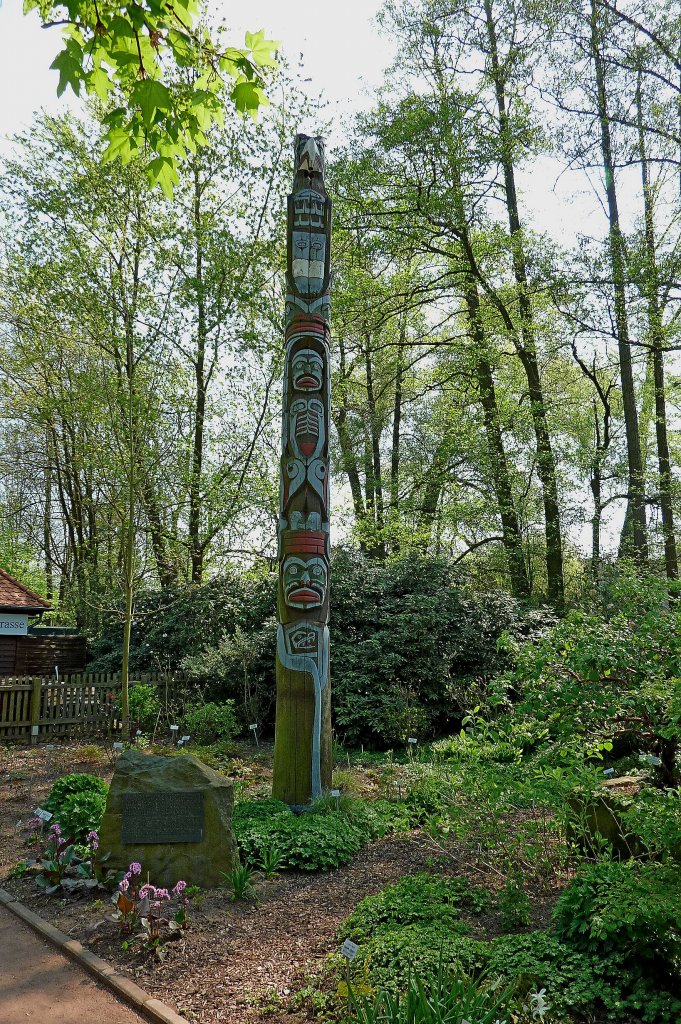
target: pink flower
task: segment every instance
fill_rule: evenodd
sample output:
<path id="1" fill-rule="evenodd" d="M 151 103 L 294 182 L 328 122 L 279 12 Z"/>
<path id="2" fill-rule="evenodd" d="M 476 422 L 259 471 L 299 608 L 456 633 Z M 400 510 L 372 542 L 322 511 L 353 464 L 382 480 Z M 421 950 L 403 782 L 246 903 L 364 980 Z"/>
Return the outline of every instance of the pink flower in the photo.
<path id="1" fill-rule="evenodd" d="M 50 826 L 50 832 L 56 837 L 62 836 L 61 829 L 59 824 L 56 822 Z"/>
<path id="2" fill-rule="evenodd" d="M 160 900 L 166 900 L 170 899 L 170 895 L 167 889 L 163 888 L 159 888 L 155 890 L 156 897 Z"/>
<path id="3" fill-rule="evenodd" d="M 186 888 L 188 884 L 184 881 L 180 880 L 176 884 L 171 893 L 175 896 L 179 896 Z"/>
<path id="4" fill-rule="evenodd" d="M 142 865 L 138 862 L 132 862 L 129 866 L 129 873 L 135 875 L 139 875 L 142 871 Z"/>
<path id="5" fill-rule="evenodd" d="M 155 890 L 154 886 L 147 883 L 142 886 L 139 891 L 139 896 L 141 900 L 151 895 L 155 895 Z"/>
<path id="6" fill-rule="evenodd" d="M 90 845 L 92 850 L 95 851 L 98 849 L 99 843 L 99 837 L 97 831 L 90 831 L 87 836 L 87 840 Z"/>
<path id="7" fill-rule="evenodd" d="M 129 882 L 127 878 L 125 878 L 120 881 L 119 886 L 120 890 L 124 893 L 128 891 L 129 887 Z"/>

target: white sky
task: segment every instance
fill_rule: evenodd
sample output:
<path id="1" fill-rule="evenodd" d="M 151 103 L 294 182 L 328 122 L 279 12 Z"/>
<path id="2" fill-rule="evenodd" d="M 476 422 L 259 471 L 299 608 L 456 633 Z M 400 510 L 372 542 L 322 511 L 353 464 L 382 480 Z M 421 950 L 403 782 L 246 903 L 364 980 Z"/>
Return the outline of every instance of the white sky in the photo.
<path id="1" fill-rule="evenodd" d="M 267 37 L 279 40 L 290 64 L 294 66 L 303 53 L 305 75 L 313 80 L 307 84 L 311 96 L 325 95 L 332 105 L 330 112 L 345 116 L 367 102 L 367 90 L 380 84 L 383 69 L 391 60 L 391 43 L 378 35 L 372 20 L 380 6 L 380 0 L 345 0 L 341 3 L 321 5 L 314 11 L 292 0 L 251 0 L 246 15 L 239 6 L 238 21 L 234 14 L 235 3 L 228 0 L 210 0 L 209 9 L 218 21 L 224 19 L 231 28 L 230 36 L 235 45 L 242 45 L 245 31 L 264 29 Z M 0 0 L 0 136 L 5 138 L 28 126 L 34 111 L 43 107 L 54 113 L 72 101 L 65 93 L 61 100 L 56 98 L 57 72 L 48 69 L 60 47 L 59 29 L 41 29 L 37 15 L 24 16 L 22 0 Z"/>

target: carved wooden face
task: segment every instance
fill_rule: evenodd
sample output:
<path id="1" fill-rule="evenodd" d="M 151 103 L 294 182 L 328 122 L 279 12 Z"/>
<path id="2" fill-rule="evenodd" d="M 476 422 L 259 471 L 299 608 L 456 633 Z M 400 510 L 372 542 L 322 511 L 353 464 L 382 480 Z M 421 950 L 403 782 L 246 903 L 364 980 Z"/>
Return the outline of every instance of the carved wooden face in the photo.
<path id="1" fill-rule="evenodd" d="M 306 559 L 291 555 L 285 558 L 283 566 L 283 583 L 284 599 L 287 606 L 299 609 L 308 609 L 321 606 L 325 600 L 327 587 L 327 567 L 324 559 L 318 556 Z"/>
<path id="2" fill-rule="evenodd" d="M 311 349 L 301 349 L 292 357 L 291 364 L 292 381 L 293 389 L 299 391 L 320 391 L 322 386 L 324 363 L 322 356 Z"/>

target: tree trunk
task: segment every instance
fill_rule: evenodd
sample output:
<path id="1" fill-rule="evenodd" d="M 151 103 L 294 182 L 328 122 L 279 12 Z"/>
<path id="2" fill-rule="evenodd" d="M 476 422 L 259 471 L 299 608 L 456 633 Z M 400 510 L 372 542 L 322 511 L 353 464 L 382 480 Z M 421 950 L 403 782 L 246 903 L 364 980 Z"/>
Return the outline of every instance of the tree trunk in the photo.
<path id="1" fill-rule="evenodd" d="M 645 488 L 627 312 L 624 244 L 621 232 L 606 87 L 605 69 L 600 50 L 601 30 L 598 23 L 597 0 L 591 0 L 590 28 L 591 32 L 591 55 L 594 63 L 597 97 L 597 112 L 600 124 L 601 150 L 605 182 L 609 225 L 609 248 L 614 297 L 614 301 L 628 466 L 628 490 L 631 503 L 632 555 L 641 566 L 647 563 L 648 555 Z"/>
<path id="2" fill-rule="evenodd" d="M 547 580 L 549 601 L 559 611 L 564 610 L 564 584 L 562 538 L 555 462 L 547 419 L 545 402 L 536 353 L 533 313 L 528 291 L 527 271 L 519 212 L 504 76 L 500 67 L 492 0 L 484 0 L 484 5 L 490 58 L 496 98 L 507 211 L 510 232 L 513 270 L 517 288 L 518 307 L 520 315 L 522 344 L 518 348 L 518 354 L 527 377 L 531 413 L 536 441 L 538 473 L 542 487 L 545 523 Z"/>
<path id="3" fill-rule="evenodd" d="M 365 348 L 365 361 L 369 436 L 370 444 L 370 453 L 367 459 L 367 467 L 371 476 L 371 489 L 374 499 L 375 540 L 372 546 L 374 555 L 380 558 L 384 558 L 386 553 L 384 536 L 385 528 L 384 504 L 380 447 L 380 425 L 378 421 L 374 388 L 370 346 L 367 337 Z M 370 491 L 367 487 L 367 496 Z"/>
<path id="4" fill-rule="evenodd" d="M 194 361 L 195 393 L 194 425 L 189 502 L 188 533 L 191 563 L 191 581 L 197 584 L 201 582 L 203 570 L 204 548 L 200 541 L 202 467 L 203 463 L 206 399 L 205 361 L 206 355 L 207 327 L 203 275 L 203 251 L 201 193 L 197 164 L 193 168 L 194 186 L 195 273 L 197 327 L 196 332 L 196 352 Z"/>
<path id="5" fill-rule="evenodd" d="M 665 558 L 665 569 L 668 579 L 678 580 L 678 563 L 672 497 L 672 474 L 668 438 L 664 370 L 664 334 L 659 301 L 659 275 L 657 261 L 654 216 L 654 202 L 646 149 L 642 107 L 641 74 L 639 69 L 636 95 L 639 153 L 641 168 L 644 209 L 645 265 L 644 276 L 654 373 L 655 419 L 659 482 L 659 498 L 661 511 Z"/>
<path id="6" fill-rule="evenodd" d="M 466 304 L 476 362 L 475 369 L 482 409 L 493 484 L 502 524 L 503 542 L 513 596 L 520 600 L 527 600 L 530 596 L 530 586 L 522 549 L 521 534 L 512 491 L 498 411 L 493 373 L 489 361 L 482 356 L 485 350 L 484 330 L 480 319 L 479 298 L 475 284 L 471 281 L 466 292 Z"/>

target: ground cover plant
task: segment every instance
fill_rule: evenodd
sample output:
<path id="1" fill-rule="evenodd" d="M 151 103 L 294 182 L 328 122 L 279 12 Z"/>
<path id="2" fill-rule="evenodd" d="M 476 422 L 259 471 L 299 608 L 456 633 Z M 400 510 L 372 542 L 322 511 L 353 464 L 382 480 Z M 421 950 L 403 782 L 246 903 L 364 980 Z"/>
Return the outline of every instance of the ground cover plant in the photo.
<path id="1" fill-rule="evenodd" d="M 253 867 L 259 867 L 275 858 L 279 868 L 307 871 L 324 871 L 346 864 L 369 842 L 387 830 L 382 818 L 359 800 L 344 800 L 337 808 L 335 799 L 323 800 L 304 813 L 295 815 L 287 805 L 276 800 L 244 801 L 236 805 L 233 818 L 233 826 L 240 853 L 245 862 Z"/>

